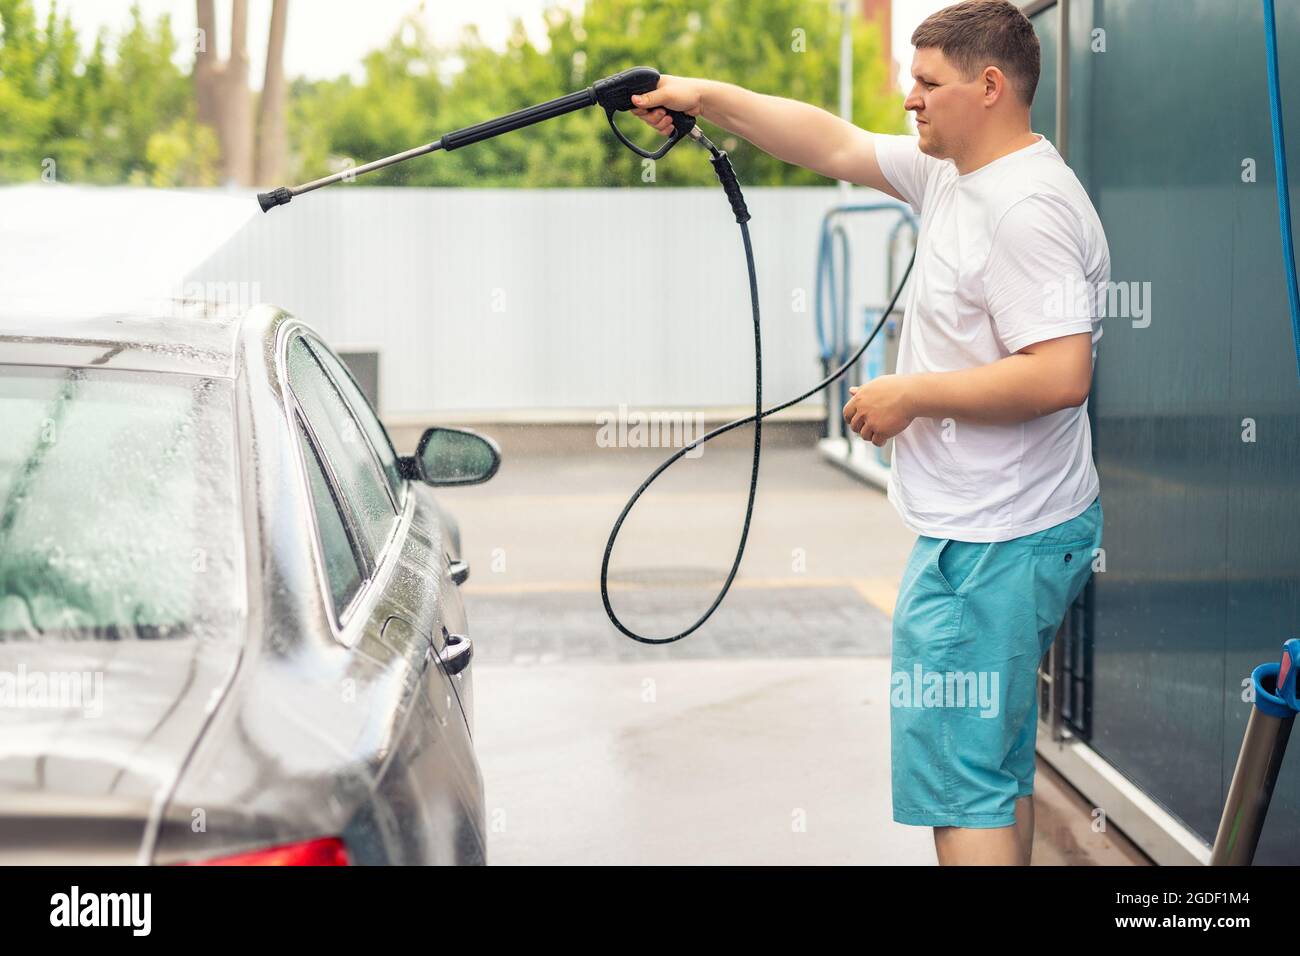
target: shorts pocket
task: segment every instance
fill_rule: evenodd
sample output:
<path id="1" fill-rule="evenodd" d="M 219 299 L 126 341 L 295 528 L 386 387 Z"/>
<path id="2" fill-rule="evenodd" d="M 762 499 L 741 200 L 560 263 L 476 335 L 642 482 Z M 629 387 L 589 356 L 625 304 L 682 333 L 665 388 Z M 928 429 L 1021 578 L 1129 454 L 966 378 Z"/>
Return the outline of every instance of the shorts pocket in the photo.
<path id="1" fill-rule="evenodd" d="M 1051 644 L 1071 605 L 1083 588 L 1091 574 L 1093 537 L 1070 542 L 1036 546 L 1032 549 L 1031 560 L 1033 565 L 1034 597 L 1040 645 L 1044 653 Z"/>
<path id="2" fill-rule="evenodd" d="M 946 539 L 936 550 L 934 565 L 937 576 L 950 593 L 955 595 L 963 592 L 963 588 L 970 584 L 994 545 L 990 543 L 968 542 Z"/>
<path id="3" fill-rule="evenodd" d="M 1062 555 L 1079 551 L 1090 551 L 1093 541 L 1093 537 L 1083 537 L 1073 541 L 1063 542 L 1047 542 L 1035 545 L 1031 549 L 1031 553 L 1038 555 Z"/>

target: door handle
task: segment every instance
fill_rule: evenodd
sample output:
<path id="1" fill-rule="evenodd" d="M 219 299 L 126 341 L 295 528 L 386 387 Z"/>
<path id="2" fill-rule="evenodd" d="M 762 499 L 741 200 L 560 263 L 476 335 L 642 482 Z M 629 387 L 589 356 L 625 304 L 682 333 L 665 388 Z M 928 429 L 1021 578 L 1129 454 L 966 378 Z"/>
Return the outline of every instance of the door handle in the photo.
<path id="1" fill-rule="evenodd" d="M 461 560 L 449 561 L 449 569 L 452 580 L 457 585 L 461 585 L 468 579 L 470 571 L 468 562 Z"/>
<path id="2" fill-rule="evenodd" d="M 453 676 L 463 671 L 470 663 L 472 656 L 472 644 L 467 636 L 451 633 L 444 630 L 444 646 L 438 656 L 448 676 Z"/>

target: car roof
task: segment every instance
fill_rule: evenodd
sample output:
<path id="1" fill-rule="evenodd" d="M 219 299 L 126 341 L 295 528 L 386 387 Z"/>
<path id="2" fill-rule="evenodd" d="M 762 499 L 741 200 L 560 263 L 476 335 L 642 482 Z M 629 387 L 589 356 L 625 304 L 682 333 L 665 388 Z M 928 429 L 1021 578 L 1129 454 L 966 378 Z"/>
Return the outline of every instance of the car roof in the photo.
<path id="1" fill-rule="evenodd" d="M 114 368 L 189 374 L 219 378 L 235 378 L 241 328 L 247 311 L 187 300 L 172 300 L 163 305 L 139 312 L 93 316 L 24 316 L 20 318 L 0 317 L 0 364 L 11 364 Z"/>

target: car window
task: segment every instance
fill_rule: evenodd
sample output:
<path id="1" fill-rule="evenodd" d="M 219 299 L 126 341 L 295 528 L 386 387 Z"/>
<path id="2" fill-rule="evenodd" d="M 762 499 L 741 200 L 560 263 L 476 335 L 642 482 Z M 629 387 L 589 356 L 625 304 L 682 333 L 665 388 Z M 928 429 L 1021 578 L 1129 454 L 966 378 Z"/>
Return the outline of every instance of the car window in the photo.
<path id="1" fill-rule="evenodd" d="M 242 523 L 239 510 L 233 388 L 229 381 L 195 376 L 102 369 L 0 366 L 0 641 L 208 638 L 238 636 L 247 593 L 242 564 Z"/>
<path id="2" fill-rule="evenodd" d="M 324 473 L 321 462 L 300 420 L 298 426 L 300 447 L 308 476 L 319 541 L 336 617 L 339 617 L 361 587 L 362 573 L 339 504 Z"/>
<path id="3" fill-rule="evenodd" d="M 379 460 L 386 479 L 394 498 L 400 505 L 405 499 L 406 481 L 402 478 L 397 456 L 387 433 L 374 410 L 343 363 L 327 348 L 312 340 L 312 351 L 330 374 L 367 436 Z"/>
<path id="4" fill-rule="evenodd" d="M 302 410 L 314 444 L 354 520 L 365 561 L 373 566 L 397 519 L 395 507 L 389 493 L 387 483 L 361 428 L 301 336 L 290 342 L 288 357 L 289 382 Z"/>

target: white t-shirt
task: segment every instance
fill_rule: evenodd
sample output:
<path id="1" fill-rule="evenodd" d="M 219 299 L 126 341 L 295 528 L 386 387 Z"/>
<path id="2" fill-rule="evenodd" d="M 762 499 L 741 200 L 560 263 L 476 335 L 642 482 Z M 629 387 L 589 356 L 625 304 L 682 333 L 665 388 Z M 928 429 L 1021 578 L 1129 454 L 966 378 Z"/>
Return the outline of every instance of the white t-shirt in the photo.
<path id="1" fill-rule="evenodd" d="M 942 372 L 990 364 L 1036 342 L 1091 330 L 1094 362 L 1111 262 L 1103 229 L 1085 190 L 1046 137 L 962 176 L 953 162 L 921 153 L 915 136 L 874 135 L 878 163 L 885 177 L 920 216 L 917 256 L 899 344 L 897 373 Z M 1093 460 L 1086 403 L 1019 424 L 995 425 L 918 418 L 896 437 L 888 494 L 909 529 L 920 535 L 978 542 L 1001 541 L 1039 531 L 1081 514 L 1098 494 L 1099 484 Z"/>

